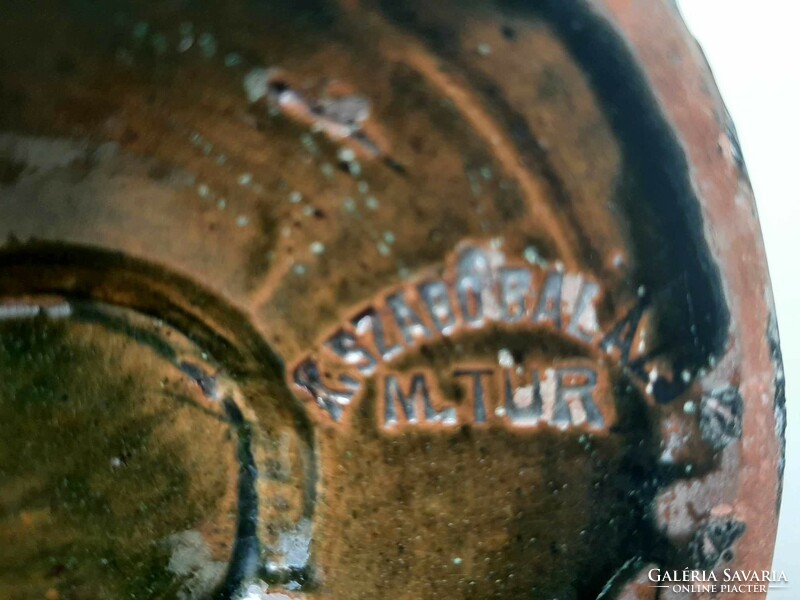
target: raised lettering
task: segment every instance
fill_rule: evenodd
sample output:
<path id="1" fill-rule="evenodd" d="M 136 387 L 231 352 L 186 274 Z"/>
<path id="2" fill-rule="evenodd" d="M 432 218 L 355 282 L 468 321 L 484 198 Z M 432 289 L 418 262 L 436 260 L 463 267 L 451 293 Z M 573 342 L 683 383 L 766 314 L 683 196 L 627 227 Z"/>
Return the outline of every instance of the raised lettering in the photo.
<path id="1" fill-rule="evenodd" d="M 572 397 L 577 397 L 581 404 L 586 417 L 586 422 L 593 428 L 600 429 L 604 427 L 604 419 L 594 401 L 594 393 L 597 382 L 597 376 L 594 370 L 585 367 L 558 368 L 556 376 L 556 399 L 553 421 L 560 425 L 567 424 L 572 422 L 571 413 L 567 406 L 567 398 Z M 562 414 L 566 410 L 566 415 Z"/>
<path id="2" fill-rule="evenodd" d="M 529 291 L 532 277 L 531 272 L 527 269 L 516 268 L 514 269 L 502 269 L 499 274 L 502 306 L 502 319 L 507 322 L 511 323 L 519 321 L 524 317 L 526 311 L 525 300 Z"/>
<path id="3" fill-rule="evenodd" d="M 384 428 L 391 428 L 396 426 L 399 420 L 396 405 L 399 403 L 406 421 L 411 424 L 419 423 L 419 410 L 421 406 L 424 423 L 440 423 L 446 425 L 455 425 L 457 421 L 454 407 L 448 407 L 441 411 L 436 411 L 431 402 L 430 393 L 424 374 L 415 374 L 411 379 L 408 392 L 404 394 L 397 376 L 391 375 L 384 378 Z"/>
<path id="4" fill-rule="evenodd" d="M 561 329 L 561 297 L 562 291 L 563 273 L 556 271 L 549 271 L 543 284 L 537 307 L 533 315 L 533 320 L 538 323 L 551 322 L 557 329 Z"/>
<path id="5" fill-rule="evenodd" d="M 397 325 L 400 330 L 407 345 L 412 345 L 416 337 L 431 337 L 431 331 L 426 327 L 417 313 L 409 307 L 402 292 L 398 292 L 387 297 L 387 302 L 392 312 Z"/>
<path id="6" fill-rule="evenodd" d="M 371 307 L 354 318 L 353 323 L 359 336 L 371 330 L 375 346 L 383 361 L 388 362 L 402 352 L 402 346 L 398 344 L 388 345 L 385 338 L 384 328 L 380 316 L 374 308 Z"/>
<path id="7" fill-rule="evenodd" d="M 590 311 L 593 302 L 599 294 L 599 286 L 592 282 L 584 281 L 580 293 L 573 310 L 569 325 L 566 330 L 567 334 L 586 343 L 592 343 L 597 327 L 596 316 Z M 591 329 L 587 331 L 581 322 L 584 319 L 589 321 Z"/>
<path id="8" fill-rule="evenodd" d="M 372 354 L 359 344 L 355 336 L 343 330 L 339 330 L 328 339 L 325 345 L 341 358 L 346 364 L 354 366 L 365 376 L 371 375 L 375 370 L 377 366 L 377 360 Z"/>
<path id="9" fill-rule="evenodd" d="M 506 414 L 513 425 L 522 426 L 533 426 L 541 420 L 543 415 L 543 404 L 538 370 L 533 369 L 531 376 L 531 385 L 514 389 L 511 380 L 511 375 L 510 371 L 505 371 L 505 402 Z"/>
<path id="10" fill-rule="evenodd" d="M 465 324 L 470 327 L 478 327 L 482 325 L 484 320 L 484 310 L 483 293 L 490 288 L 491 274 L 491 267 L 486 253 L 477 249 L 468 249 L 459 256 L 457 284 L 456 288 L 461 313 Z"/>
<path id="11" fill-rule="evenodd" d="M 337 422 L 341 420 L 343 407 L 349 404 L 358 389 L 352 379 L 341 381 L 348 387 L 343 390 L 337 390 L 330 388 L 323 382 L 317 363 L 311 359 L 307 359 L 295 368 L 293 378 L 295 384 L 309 393 L 316 401 L 319 406 L 328 412 L 331 417 Z"/>
<path id="12" fill-rule="evenodd" d="M 456 319 L 446 285 L 443 281 L 437 280 L 423 283 L 418 288 L 419 293 L 423 300 L 431 320 L 438 331 L 446 336 L 454 330 L 456 323 Z"/>
<path id="13" fill-rule="evenodd" d="M 473 403 L 474 421 L 478 424 L 483 424 L 487 420 L 484 389 L 482 379 L 485 375 L 491 375 L 494 371 L 483 369 L 477 370 L 461 370 L 454 373 L 455 377 L 468 377 L 470 382 L 470 390 Z"/>

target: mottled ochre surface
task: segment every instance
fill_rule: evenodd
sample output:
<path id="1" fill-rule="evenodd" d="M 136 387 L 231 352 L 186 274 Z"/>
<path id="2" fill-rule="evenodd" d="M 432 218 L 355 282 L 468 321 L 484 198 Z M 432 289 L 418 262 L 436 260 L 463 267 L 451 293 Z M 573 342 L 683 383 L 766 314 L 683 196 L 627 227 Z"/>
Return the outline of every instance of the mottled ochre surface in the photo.
<path id="1" fill-rule="evenodd" d="M 176 533 L 198 531 L 211 559 L 226 568 L 243 514 L 236 506 L 243 440 L 250 442 L 255 464 L 260 565 L 277 559 L 282 542 L 312 521 L 311 559 L 300 579 L 305 599 L 594 598 L 622 565 L 635 556 L 681 569 L 696 528 L 737 494 L 739 445 L 713 453 L 701 439 L 695 405 L 704 390 L 744 382 L 736 357 L 721 361 L 729 328 L 716 263 L 708 259 L 703 223 L 680 149 L 647 90 L 638 105 L 623 102 L 641 83 L 632 75 L 616 86 L 613 73 L 623 73 L 610 40 L 596 46 L 596 65 L 580 55 L 584 21 L 565 27 L 557 10 L 513 0 L 455 2 L 283 0 L 178 2 L 3 0 L 0 5 L 0 290 L 4 298 L 43 292 L 125 306 L 175 327 L 213 363 L 245 420 L 239 424 L 170 358 L 130 330 L 66 320 L 0 320 L 0 596 L 21 599 L 176 598 L 197 578 L 168 570 Z M 391 365 L 402 372 L 430 368 L 445 399 L 458 406 L 466 393 L 449 374 L 457 363 L 496 364 L 501 347 L 521 362 L 592 361 L 604 376 L 600 402 L 615 417 L 606 430 L 472 426 L 387 433 L 376 415 L 380 377 L 370 378 L 344 426 L 331 425 L 307 397 L 293 397 L 284 372 L 337 327 L 396 287 L 439 274 L 463 240 L 583 274 L 600 284 L 599 327 L 606 332 L 646 295 L 654 307 L 635 341 L 635 353 L 656 352 L 670 377 L 688 376 L 687 387 L 670 404 L 655 406 L 613 357 L 556 333 L 499 327 L 428 342 Z M 365 131 L 384 154 L 374 158 L 354 139 L 341 140 L 263 102 L 250 103 L 242 83 L 253 69 L 279 67 L 291 85 L 309 96 L 334 81 L 370 101 Z M 696 496 L 697 512 L 676 496 Z M 665 485 L 681 494 L 658 497 Z"/>
<path id="2" fill-rule="evenodd" d="M 148 598 L 173 596 L 183 582 L 167 569 L 174 545 L 166 538 L 190 530 L 200 530 L 210 542 L 211 560 L 228 561 L 235 496 L 231 492 L 235 469 L 235 441 L 227 424 L 206 405 L 198 390 L 156 353 L 98 325 L 38 322 L 0 323 L 0 359 L 4 372 L 0 388 L 0 597 L 12 599 L 45 598 L 49 590 L 56 590 L 61 598 L 101 599 L 114 597 Z"/>

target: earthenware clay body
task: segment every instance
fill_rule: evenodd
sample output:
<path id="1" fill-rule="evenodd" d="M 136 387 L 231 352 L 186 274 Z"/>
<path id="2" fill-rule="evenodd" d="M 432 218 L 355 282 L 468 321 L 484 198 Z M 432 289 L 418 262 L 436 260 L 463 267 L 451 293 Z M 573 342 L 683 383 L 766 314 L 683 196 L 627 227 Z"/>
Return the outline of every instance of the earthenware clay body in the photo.
<path id="1" fill-rule="evenodd" d="M 762 242 L 738 147 L 705 63 L 670 3 L 383 2 L 274 1 L 255 3 L 111 3 L 104 12 L 70 3 L 3 4 L 0 26 L 0 370 L 0 508 L 0 596 L 12 598 L 428 598 L 656 598 L 710 597 L 709 592 L 652 588 L 651 570 L 768 570 L 779 504 L 784 420 L 782 370 Z"/>

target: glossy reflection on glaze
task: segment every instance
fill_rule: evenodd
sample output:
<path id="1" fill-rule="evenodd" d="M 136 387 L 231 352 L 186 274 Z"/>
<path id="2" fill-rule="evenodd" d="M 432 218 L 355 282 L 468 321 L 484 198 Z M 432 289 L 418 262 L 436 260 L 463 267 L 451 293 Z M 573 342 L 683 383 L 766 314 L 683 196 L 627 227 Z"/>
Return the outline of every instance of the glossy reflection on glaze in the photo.
<path id="1" fill-rule="evenodd" d="M 173 365 L 154 348 L 102 325 L 48 317 L 44 313 L 31 319 L 0 321 L 0 488 L 0 595 L 5 598 L 44 598 L 57 592 L 60 598 L 100 599 L 113 597 L 148 598 L 174 595 L 186 587 L 209 591 L 225 577 L 236 520 L 235 473 L 236 440 L 228 425 L 194 380 Z"/>

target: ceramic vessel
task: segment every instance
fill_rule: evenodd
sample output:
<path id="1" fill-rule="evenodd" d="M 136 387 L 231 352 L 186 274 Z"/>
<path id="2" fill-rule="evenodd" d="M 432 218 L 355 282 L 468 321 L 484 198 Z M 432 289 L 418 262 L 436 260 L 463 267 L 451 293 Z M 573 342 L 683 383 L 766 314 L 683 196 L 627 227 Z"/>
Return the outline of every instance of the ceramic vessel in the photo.
<path id="1" fill-rule="evenodd" d="M 0 591 L 3 598 L 504 598 L 763 598 L 766 592 L 661 585 L 651 573 L 770 569 L 780 496 L 784 426 L 783 377 L 768 275 L 755 207 L 734 131 L 703 58 L 670 1 L 460 2 L 305 1 L 87 2 L 0 2 Z"/>

